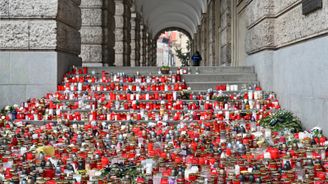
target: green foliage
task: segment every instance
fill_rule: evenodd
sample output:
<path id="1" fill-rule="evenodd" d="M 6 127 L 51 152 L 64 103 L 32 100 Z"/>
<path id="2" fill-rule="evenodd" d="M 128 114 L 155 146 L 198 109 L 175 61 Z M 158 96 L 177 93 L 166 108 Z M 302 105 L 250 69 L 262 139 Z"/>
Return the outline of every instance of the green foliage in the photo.
<path id="1" fill-rule="evenodd" d="M 0 110 L 0 116 L 3 115 L 7 115 L 5 114 L 10 113 L 14 111 L 15 109 L 15 107 L 13 106 L 8 106 L 4 107 L 4 108 Z"/>
<path id="2" fill-rule="evenodd" d="M 185 100 L 189 100 L 190 98 L 191 91 L 187 90 L 183 90 L 183 92 L 182 90 L 180 94 L 181 98 L 181 99 Z"/>
<path id="3" fill-rule="evenodd" d="M 294 114 L 288 111 L 283 110 L 279 110 L 279 111 L 267 117 L 260 120 L 260 125 L 266 128 L 269 128 L 273 130 L 274 131 L 282 131 L 286 129 L 287 129 L 293 132 L 298 132 L 303 131 L 300 120 L 296 117 L 295 118 Z"/>
<path id="4" fill-rule="evenodd" d="M 159 69 L 164 70 L 170 70 L 170 67 L 168 66 L 161 66 L 161 68 Z"/>
<path id="5" fill-rule="evenodd" d="M 103 170 L 102 175 L 103 177 L 110 176 L 115 176 L 118 178 L 122 178 L 127 179 L 131 182 L 132 182 L 139 176 L 143 176 L 140 165 L 139 166 L 132 164 L 127 165 L 119 164 L 114 164 L 107 167 L 107 168 Z"/>
<path id="6" fill-rule="evenodd" d="M 187 52 L 183 53 L 182 48 L 176 48 L 175 51 L 177 53 L 176 56 L 181 60 L 182 64 L 182 66 L 188 66 L 190 59 L 191 55 L 190 48 L 190 41 L 187 41 Z"/>
<path id="7" fill-rule="evenodd" d="M 219 102 L 225 102 L 225 103 L 229 101 L 230 97 L 228 96 L 214 96 L 213 95 L 212 100 L 215 100 Z"/>

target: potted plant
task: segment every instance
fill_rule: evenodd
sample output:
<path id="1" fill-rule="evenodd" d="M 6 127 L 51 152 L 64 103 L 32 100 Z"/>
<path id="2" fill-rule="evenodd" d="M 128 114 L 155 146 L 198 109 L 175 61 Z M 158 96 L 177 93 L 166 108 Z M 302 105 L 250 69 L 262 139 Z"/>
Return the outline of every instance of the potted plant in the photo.
<path id="1" fill-rule="evenodd" d="M 163 66 L 160 68 L 161 74 L 169 74 L 170 70 L 170 67 L 168 66 Z"/>

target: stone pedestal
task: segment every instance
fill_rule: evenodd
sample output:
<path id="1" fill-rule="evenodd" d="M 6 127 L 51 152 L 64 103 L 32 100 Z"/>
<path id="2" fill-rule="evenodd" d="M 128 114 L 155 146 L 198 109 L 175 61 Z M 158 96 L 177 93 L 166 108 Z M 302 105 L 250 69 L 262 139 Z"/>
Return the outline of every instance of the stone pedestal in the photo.
<path id="1" fill-rule="evenodd" d="M 79 30 L 81 26 L 81 14 L 79 6 L 79 1 L 73 0 L 56 0 L 51 3 L 48 1 L 43 1 L 27 0 L 23 1 L 19 0 L 12 0 L 10 2 L 5 0 L 0 9 L 0 101 L 0 107 L 9 104 L 18 103 L 22 102 L 31 97 L 41 97 L 47 92 L 55 91 L 58 83 L 61 82 L 63 75 L 72 65 L 81 65 L 81 60 L 78 56 L 80 53 L 80 42 L 81 42 Z"/>

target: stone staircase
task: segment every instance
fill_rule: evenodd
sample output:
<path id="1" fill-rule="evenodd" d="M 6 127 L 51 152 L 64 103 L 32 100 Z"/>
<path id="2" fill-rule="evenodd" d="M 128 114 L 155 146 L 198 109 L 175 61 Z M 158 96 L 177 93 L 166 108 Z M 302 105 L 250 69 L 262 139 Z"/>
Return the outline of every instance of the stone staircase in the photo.
<path id="1" fill-rule="evenodd" d="M 132 68 L 74 68 L 64 76 L 63 83 L 59 85 L 56 92 L 45 94 L 43 99 L 32 99 L 16 107 L 12 107 L 17 111 L 8 111 L 5 118 L 9 123 L 1 123 L 4 125 L 29 126 L 28 132 L 32 131 L 33 139 L 26 139 L 22 144 L 29 150 L 29 145 L 46 146 L 38 136 L 47 139 L 46 134 L 56 131 L 55 137 L 50 140 L 54 143 L 54 149 L 58 149 L 62 146 L 66 150 L 71 142 L 77 143 L 71 149 L 77 151 L 86 141 L 88 145 L 84 150 L 87 158 L 99 163 L 93 170 L 103 172 L 112 162 L 119 160 L 130 160 L 132 165 L 122 165 L 122 167 L 140 167 L 141 157 L 148 159 L 156 159 L 160 157 L 164 162 L 181 164 L 185 155 L 191 156 L 191 152 L 183 146 L 179 147 L 169 147 L 165 150 L 159 147 L 154 150 L 151 146 L 160 142 L 164 146 L 180 140 L 184 131 L 188 138 L 186 143 L 190 144 L 195 151 L 204 152 L 200 148 L 204 145 L 214 153 L 212 160 L 221 160 L 215 154 L 231 157 L 238 162 L 239 154 L 246 154 L 245 144 L 238 141 L 238 153 L 231 153 L 231 149 L 223 150 L 211 148 L 210 142 L 212 136 L 216 137 L 215 144 L 225 144 L 225 134 L 234 139 L 237 133 L 248 135 L 257 130 L 255 121 L 262 117 L 275 112 L 280 107 L 273 93 L 262 91 L 257 82 L 253 67 L 211 67 L 185 68 L 190 73 L 181 75 L 180 72 L 185 73 L 184 69 L 172 68 L 172 75 L 160 75 L 158 67 Z M 6 126 L 6 134 L 9 130 L 18 133 L 17 137 L 23 137 L 22 132 L 14 129 L 15 126 Z M 69 155 L 64 152 L 58 152 L 55 156 L 58 161 Z M 196 165 L 205 165 L 205 160 L 200 161 L 201 156 L 194 160 Z M 95 183 L 109 179 L 110 172 L 103 178 L 97 178 Z M 43 176 L 59 181 L 51 172 Z M 225 175 L 223 175 L 218 181 L 225 182 Z M 26 160 L 21 159 L 16 162 L 26 163 Z M 81 161 L 81 170 L 86 167 Z M 216 90 L 217 85 L 225 89 Z M 180 174 L 177 178 L 183 179 L 184 175 Z M 152 178 L 150 172 L 146 178 Z M 230 132 L 225 128 L 231 126 Z M 179 153 L 174 156 L 170 155 L 175 152 Z M 213 92 L 207 89 L 214 88 Z M 7 139 L 4 143 L 10 143 Z M 54 171 L 54 167 L 48 164 Z M 192 183 L 195 181 L 188 178 Z M 167 181 L 168 177 L 162 179 Z M 143 145 L 147 145 L 144 150 Z M 31 157 L 35 154 L 31 152 Z M 61 170 L 57 171 L 61 174 Z"/>
<path id="2" fill-rule="evenodd" d="M 237 85 L 239 89 L 241 88 L 245 88 L 250 85 L 259 85 L 255 71 L 254 67 L 228 67 L 215 66 L 211 67 L 190 67 L 182 68 L 187 70 L 190 74 L 183 75 L 183 78 L 187 84 L 192 90 L 197 91 L 205 91 L 211 88 L 214 89 L 218 85 L 226 84 Z M 133 67 L 135 68 L 127 67 L 89 67 L 89 73 L 101 74 L 102 71 L 107 71 L 105 72 L 112 73 L 121 72 L 127 74 L 135 74 L 138 72 L 144 75 L 150 74 L 154 75 L 159 73 L 160 67 Z M 171 67 L 172 74 L 176 72 L 179 68 L 175 67 Z"/>

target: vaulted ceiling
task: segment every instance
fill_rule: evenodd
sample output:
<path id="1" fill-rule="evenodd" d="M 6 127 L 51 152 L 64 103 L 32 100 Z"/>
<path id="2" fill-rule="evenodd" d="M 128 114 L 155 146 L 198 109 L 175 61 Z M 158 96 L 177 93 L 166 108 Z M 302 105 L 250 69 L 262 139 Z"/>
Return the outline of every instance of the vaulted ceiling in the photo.
<path id="1" fill-rule="evenodd" d="M 196 31 L 197 27 L 200 23 L 201 19 L 201 14 L 204 13 L 207 6 L 207 0 L 136 0 L 137 10 L 139 12 L 143 15 L 144 21 L 148 26 L 154 37 L 158 32 L 164 29 L 169 28 L 173 28 L 173 27 L 182 29 L 189 33 L 192 37 Z"/>

